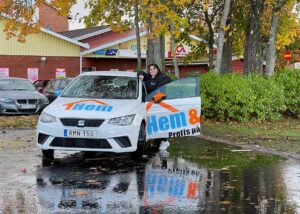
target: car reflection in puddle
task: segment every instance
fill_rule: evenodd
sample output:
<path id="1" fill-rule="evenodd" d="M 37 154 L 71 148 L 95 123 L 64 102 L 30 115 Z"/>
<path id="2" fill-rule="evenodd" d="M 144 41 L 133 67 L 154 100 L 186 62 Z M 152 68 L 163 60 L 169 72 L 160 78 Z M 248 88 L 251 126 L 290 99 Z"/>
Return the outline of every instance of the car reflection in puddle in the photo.
<path id="1" fill-rule="evenodd" d="M 286 199 L 286 190 L 282 183 L 281 166 L 282 159 L 272 156 L 261 155 L 253 153 L 242 153 L 232 152 L 228 146 L 222 146 L 213 143 L 201 142 L 197 139 L 191 138 L 188 143 L 181 141 L 173 141 L 169 150 L 171 154 L 167 157 L 158 153 L 151 153 L 148 158 L 137 162 L 132 160 L 127 156 L 115 158 L 104 158 L 97 160 L 84 161 L 77 154 L 60 158 L 60 165 L 54 165 L 48 168 L 40 168 L 37 172 L 37 188 L 41 213 L 67 213 L 89 212 L 96 213 L 221 213 L 254 213 L 258 212 L 267 213 L 296 213 L 296 204 Z"/>
<path id="2" fill-rule="evenodd" d="M 175 206 L 177 211 L 181 210 L 198 211 L 200 195 L 204 195 L 204 188 L 198 188 L 204 186 L 206 181 L 206 169 L 201 169 L 195 166 L 191 163 L 180 163 L 160 157 L 159 153 L 155 153 L 153 157 L 143 163 L 139 163 L 129 159 L 120 159 L 96 161 L 92 161 L 87 163 L 75 162 L 68 162 L 70 157 L 61 160 L 61 164 L 47 168 L 41 168 L 37 172 L 38 196 L 42 212 L 48 212 L 52 210 L 53 212 L 74 211 L 78 212 L 86 210 L 104 213 L 118 213 L 122 212 L 131 213 L 142 213 L 155 210 L 163 210 L 167 211 Z"/>

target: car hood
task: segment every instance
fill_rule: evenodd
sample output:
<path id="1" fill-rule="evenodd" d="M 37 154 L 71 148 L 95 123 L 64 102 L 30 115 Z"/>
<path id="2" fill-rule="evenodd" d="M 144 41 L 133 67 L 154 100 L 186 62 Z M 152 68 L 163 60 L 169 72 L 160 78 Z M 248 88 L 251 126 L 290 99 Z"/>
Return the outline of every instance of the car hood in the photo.
<path id="1" fill-rule="evenodd" d="M 17 90 L 19 91 L 13 90 L 6 90 L 4 91 L 0 91 L 0 98 L 8 98 L 16 100 L 17 99 L 41 99 L 46 97 L 40 93 L 36 91 L 27 91 Z"/>
<path id="2" fill-rule="evenodd" d="M 137 109 L 141 103 L 137 100 L 128 100 L 106 99 L 90 99 L 74 98 L 70 98 L 58 97 L 54 102 L 47 106 L 44 112 L 60 118 L 96 118 L 107 119 L 116 117 L 123 116 L 134 113 L 134 109 Z"/>

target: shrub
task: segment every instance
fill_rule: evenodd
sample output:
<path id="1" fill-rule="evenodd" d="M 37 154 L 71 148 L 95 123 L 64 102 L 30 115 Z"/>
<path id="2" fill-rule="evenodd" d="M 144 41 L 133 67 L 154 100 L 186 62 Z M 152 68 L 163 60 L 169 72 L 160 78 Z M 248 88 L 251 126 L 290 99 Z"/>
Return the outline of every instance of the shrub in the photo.
<path id="1" fill-rule="evenodd" d="M 201 87 L 202 109 L 202 115 L 207 118 L 224 121 L 232 120 L 237 121 L 264 120 L 269 119 L 274 120 L 279 118 L 285 109 L 284 100 L 284 90 L 281 85 L 277 85 L 275 79 L 273 78 L 266 79 L 260 75 L 254 74 L 245 77 L 239 74 L 231 73 L 219 76 L 215 75 L 212 71 L 201 76 Z"/>
<path id="2" fill-rule="evenodd" d="M 254 106 L 252 116 L 252 118 L 262 121 L 267 119 L 274 120 L 279 119 L 286 108 L 284 96 L 284 90 L 282 86 L 277 84 L 274 78 L 266 78 L 261 75 L 257 74 L 252 74 L 246 77 L 245 77 L 249 83 L 250 86 L 254 94 Z"/>
<path id="3" fill-rule="evenodd" d="M 281 85 L 284 89 L 285 105 L 286 103 L 287 108 L 285 113 L 299 118 L 300 116 L 300 71 L 299 69 L 297 70 L 283 70 L 275 74 L 275 78 L 278 85 Z"/>
<path id="4" fill-rule="evenodd" d="M 218 76 L 213 73 L 214 72 L 210 72 L 201 76 L 201 87 L 202 109 L 203 116 L 209 118 L 223 121 L 228 120 L 247 121 L 250 117 L 253 110 L 253 98 L 254 96 L 252 91 L 249 86 L 248 82 L 241 76 L 238 74 L 227 74 L 222 76 Z"/>

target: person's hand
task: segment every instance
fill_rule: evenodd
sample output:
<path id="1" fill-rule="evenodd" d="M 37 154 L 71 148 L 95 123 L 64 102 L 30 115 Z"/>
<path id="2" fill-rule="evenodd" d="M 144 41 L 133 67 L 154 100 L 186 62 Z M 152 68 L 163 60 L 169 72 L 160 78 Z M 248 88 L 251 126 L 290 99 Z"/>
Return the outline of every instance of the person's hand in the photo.
<path id="1" fill-rule="evenodd" d="M 144 76 L 143 75 L 139 75 L 139 79 L 142 80 L 144 79 Z"/>

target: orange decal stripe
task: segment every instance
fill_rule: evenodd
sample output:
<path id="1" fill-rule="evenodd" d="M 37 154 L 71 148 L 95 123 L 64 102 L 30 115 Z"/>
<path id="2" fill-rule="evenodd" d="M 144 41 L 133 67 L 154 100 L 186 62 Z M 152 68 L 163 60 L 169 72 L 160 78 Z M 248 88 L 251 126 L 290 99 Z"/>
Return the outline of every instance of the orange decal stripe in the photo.
<path id="1" fill-rule="evenodd" d="M 154 102 L 149 102 L 146 106 L 146 111 L 147 111 L 153 106 Z"/>
<path id="2" fill-rule="evenodd" d="M 160 102 L 159 105 L 167 109 L 172 112 L 179 112 L 179 110 L 171 106 L 166 103 L 162 102 Z"/>

